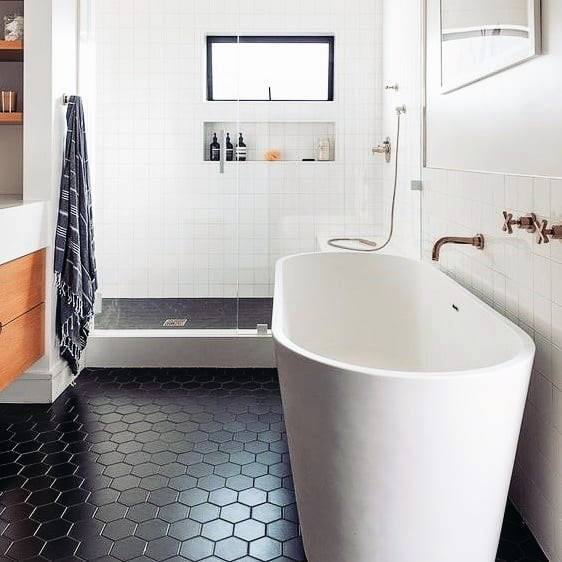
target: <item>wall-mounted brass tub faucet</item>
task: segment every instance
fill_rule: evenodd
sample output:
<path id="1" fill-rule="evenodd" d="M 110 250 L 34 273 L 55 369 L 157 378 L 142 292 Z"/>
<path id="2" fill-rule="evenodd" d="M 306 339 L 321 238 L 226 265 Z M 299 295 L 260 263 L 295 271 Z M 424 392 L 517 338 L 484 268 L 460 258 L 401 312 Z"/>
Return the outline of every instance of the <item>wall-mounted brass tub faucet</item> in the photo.
<path id="1" fill-rule="evenodd" d="M 504 224 L 502 230 L 509 234 L 513 234 L 513 226 L 516 226 L 521 229 L 524 229 L 531 234 L 538 233 L 537 244 L 549 243 L 551 239 L 558 240 L 562 240 L 562 224 L 554 225 L 549 228 L 547 220 L 539 220 L 534 212 L 529 214 L 514 221 L 513 214 L 503 210 Z"/>
<path id="2" fill-rule="evenodd" d="M 483 234 L 478 234 L 473 237 L 444 237 L 438 240 L 433 247 L 432 256 L 433 261 L 439 261 L 440 253 L 441 248 L 446 244 L 451 244 L 470 245 L 475 247 L 478 249 L 483 250 L 485 246 L 485 240 Z"/>

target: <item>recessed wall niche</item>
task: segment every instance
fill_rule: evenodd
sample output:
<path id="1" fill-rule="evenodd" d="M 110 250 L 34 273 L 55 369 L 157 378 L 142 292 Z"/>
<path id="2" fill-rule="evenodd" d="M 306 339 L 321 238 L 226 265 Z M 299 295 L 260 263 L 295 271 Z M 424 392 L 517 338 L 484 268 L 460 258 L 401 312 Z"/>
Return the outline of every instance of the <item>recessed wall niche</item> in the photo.
<path id="1" fill-rule="evenodd" d="M 240 132 L 242 135 L 247 148 L 247 161 L 267 161 L 266 152 L 272 150 L 279 151 L 281 161 L 294 161 L 313 160 L 320 161 L 319 154 L 319 144 L 327 139 L 329 146 L 329 157 L 327 161 L 335 161 L 335 123 L 331 122 L 244 122 L 238 123 L 234 121 L 226 122 L 204 122 L 204 137 L 203 148 L 205 161 L 210 161 L 210 146 L 215 132 L 219 141 L 222 145 L 221 132 L 229 133 L 232 144 L 236 147 Z"/>

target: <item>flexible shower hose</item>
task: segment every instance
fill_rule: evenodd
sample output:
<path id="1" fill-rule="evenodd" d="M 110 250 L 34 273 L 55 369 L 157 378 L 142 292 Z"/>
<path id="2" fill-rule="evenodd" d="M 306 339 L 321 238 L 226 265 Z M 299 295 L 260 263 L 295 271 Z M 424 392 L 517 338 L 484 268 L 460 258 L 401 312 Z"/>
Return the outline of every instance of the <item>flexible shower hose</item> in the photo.
<path id="1" fill-rule="evenodd" d="M 357 251 L 362 252 L 375 252 L 380 251 L 389 245 L 393 237 L 395 221 L 395 212 L 397 192 L 398 174 L 399 151 L 401 116 L 401 111 L 397 110 L 397 128 L 395 156 L 394 183 L 391 209 L 389 233 L 387 239 L 381 246 L 377 246 L 376 242 L 360 238 L 332 238 L 327 243 L 331 246 L 340 249 Z M 345 245 L 345 242 L 357 242 L 373 247 L 367 248 L 352 248 Z"/>

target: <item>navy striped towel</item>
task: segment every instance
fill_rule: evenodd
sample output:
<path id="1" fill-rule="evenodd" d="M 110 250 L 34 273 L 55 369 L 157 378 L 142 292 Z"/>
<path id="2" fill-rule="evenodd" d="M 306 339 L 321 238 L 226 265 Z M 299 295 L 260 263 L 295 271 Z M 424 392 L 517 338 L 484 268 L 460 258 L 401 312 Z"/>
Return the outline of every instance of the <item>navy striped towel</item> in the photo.
<path id="1" fill-rule="evenodd" d="M 83 107 L 80 97 L 72 96 L 69 101 L 67 112 L 67 134 L 60 190 L 59 210 L 55 244 L 55 262 L 54 267 L 57 290 L 57 310 L 56 329 L 60 344 L 60 354 L 68 363 L 74 375 L 79 372 L 80 357 L 86 345 L 91 323 L 94 313 L 94 302 L 97 283 L 90 183 Z"/>

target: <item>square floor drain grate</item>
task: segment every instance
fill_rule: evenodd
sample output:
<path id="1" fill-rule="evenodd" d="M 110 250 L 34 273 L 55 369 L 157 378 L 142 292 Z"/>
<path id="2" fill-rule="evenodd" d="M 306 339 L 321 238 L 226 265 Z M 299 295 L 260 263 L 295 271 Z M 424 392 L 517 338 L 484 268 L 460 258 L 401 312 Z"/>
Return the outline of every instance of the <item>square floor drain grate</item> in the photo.
<path id="1" fill-rule="evenodd" d="M 174 328 L 180 328 L 185 327 L 188 321 L 188 319 L 168 319 L 163 322 L 163 327 Z"/>

